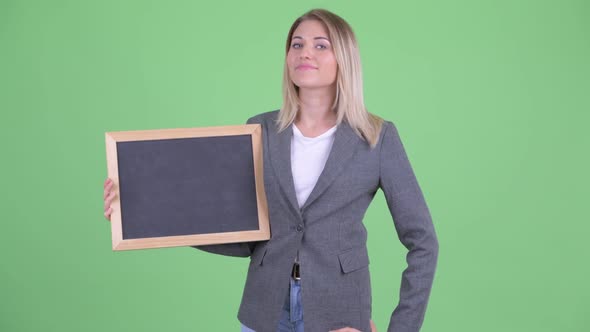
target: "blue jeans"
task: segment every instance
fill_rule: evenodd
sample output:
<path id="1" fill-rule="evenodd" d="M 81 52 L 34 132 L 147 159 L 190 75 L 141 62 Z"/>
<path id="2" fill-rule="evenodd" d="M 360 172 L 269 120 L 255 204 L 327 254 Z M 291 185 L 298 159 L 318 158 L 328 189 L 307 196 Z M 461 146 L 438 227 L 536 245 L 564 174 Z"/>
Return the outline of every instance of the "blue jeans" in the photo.
<path id="1" fill-rule="evenodd" d="M 304 332 L 303 311 L 301 301 L 301 282 L 290 278 L 290 292 L 284 304 L 277 332 Z M 242 324 L 241 327 L 241 332 L 256 332 Z"/>

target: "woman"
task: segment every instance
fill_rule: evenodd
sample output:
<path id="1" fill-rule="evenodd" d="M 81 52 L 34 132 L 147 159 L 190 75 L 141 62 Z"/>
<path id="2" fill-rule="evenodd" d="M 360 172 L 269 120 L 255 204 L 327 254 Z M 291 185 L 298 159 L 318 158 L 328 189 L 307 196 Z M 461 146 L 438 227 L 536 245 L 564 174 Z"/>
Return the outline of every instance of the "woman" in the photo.
<path id="1" fill-rule="evenodd" d="M 238 317 L 242 324 L 242 331 L 270 332 L 281 331 L 329 331 L 370 331 L 375 329 L 371 319 L 371 292 L 366 243 L 366 230 L 361 221 L 378 188 L 383 190 L 400 240 L 409 251 L 407 255 L 408 266 L 402 275 L 399 304 L 391 316 L 388 332 L 419 331 L 423 321 L 437 262 L 438 244 L 430 214 L 394 124 L 367 112 L 364 106 L 360 57 L 353 31 L 342 18 L 326 10 L 316 9 L 304 14 L 293 23 L 287 38 L 283 86 L 283 105 L 280 110 L 257 115 L 249 119 L 247 123 L 260 123 L 263 129 L 264 179 L 268 203 L 272 236 L 269 241 L 246 243 L 200 246 L 195 248 L 225 255 L 251 257 L 248 273 Z M 105 217 L 110 220 L 110 204 L 115 194 L 112 190 L 112 180 L 105 181 Z"/>

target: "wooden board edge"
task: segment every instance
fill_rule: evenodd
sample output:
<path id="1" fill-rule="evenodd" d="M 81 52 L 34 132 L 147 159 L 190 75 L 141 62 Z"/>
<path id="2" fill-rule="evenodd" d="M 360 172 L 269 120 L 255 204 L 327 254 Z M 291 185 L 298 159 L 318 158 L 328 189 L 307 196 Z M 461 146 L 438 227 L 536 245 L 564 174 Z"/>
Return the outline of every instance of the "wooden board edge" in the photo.
<path id="1" fill-rule="evenodd" d="M 141 130 L 106 132 L 117 142 L 151 140 L 168 139 L 187 138 L 208 137 L 223 136 L 246 135 L 250 134 L 255 131 L 258 125 L 259 128 L 260 124 L 246 124 L 244 125 L 218 126 L 212 127 L 179 128 L 167 129 Z"/>
<path id="2" fill-rule="evenodd" d="M 259 229 L 262 231 L 270 231 L 270 230 L 267 199 L 265 190 L 264 179 L 263 151 L 262 136 L 262 129 L 260 125 L 257 126 L 252 133 L 252 146 L 254 165 L 256 194 L 259 223 Z"/>
<path id="3" fill-rule="evenodd" d="M 173 236 L 135 239 L 122 239 L 113 250 L 117 251 L 141 249 L 148 249 L 172 247 L 187 246 L 194 246 L 212 244 L 234 243 L 243 242 L 262 241 L 270 239 L 270 232 L 259 230 L 243 231 L 205 234 Z"/>
<path id="4" fill-rule="evenodd" d="M 111 203 L 112 211 L 110 224 L 111 222 L 112 245 L 113 250 L 118 247 L 122 239 L 122 222 L 121 213 L 120 192 L 119 188 L 120 188 L 118 168 L 117 147 L 115 139 L 107 132 L 105 136 L 106 153 L 107 163 L 107 175 L 113 182 L 112 192 L 115 192 L 115 197 Z"/>

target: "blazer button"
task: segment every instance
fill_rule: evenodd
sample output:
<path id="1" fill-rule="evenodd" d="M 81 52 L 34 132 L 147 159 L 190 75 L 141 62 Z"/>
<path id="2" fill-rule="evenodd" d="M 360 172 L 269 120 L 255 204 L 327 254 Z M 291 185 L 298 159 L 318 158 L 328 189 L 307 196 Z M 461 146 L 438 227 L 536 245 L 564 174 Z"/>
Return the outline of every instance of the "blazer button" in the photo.
<path id="1" fill-rule="evenodd" d="M 296 228 L 298 232 L 302 232 L 303 230 L 303 226 L 302 224 L 298 224 Z"/>

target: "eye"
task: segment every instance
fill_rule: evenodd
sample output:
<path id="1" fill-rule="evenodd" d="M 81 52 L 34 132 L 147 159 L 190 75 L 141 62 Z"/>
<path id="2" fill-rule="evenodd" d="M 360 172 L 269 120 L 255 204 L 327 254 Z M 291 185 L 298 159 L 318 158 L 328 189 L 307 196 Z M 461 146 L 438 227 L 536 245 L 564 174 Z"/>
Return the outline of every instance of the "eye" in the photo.
<path id="1" fill-rule="evenodd" d="M 294 43 L 290 46 L 293 48 L 300 48 L 301 46 L 301 44 L 299 43 Z"/>
<path id="2" fill-rule="evenodd" d="M 317 47 L 315 48 L 322 49 L 327 49 L 328 47 L 324 45 L 320 44 L 319 44 L 315 46 Z"/>

